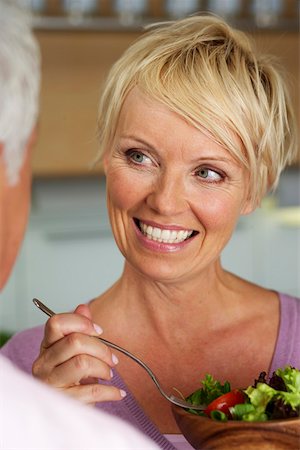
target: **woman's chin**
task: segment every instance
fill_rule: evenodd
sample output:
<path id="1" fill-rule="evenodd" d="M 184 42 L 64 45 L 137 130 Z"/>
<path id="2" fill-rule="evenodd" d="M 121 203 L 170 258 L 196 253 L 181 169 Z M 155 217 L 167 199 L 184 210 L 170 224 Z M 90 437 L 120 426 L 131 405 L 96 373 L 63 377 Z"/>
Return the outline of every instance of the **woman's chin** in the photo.
<path id="1" fill-rule="evenodd" d="M 190 272 L 186 267 L 179 270 L 178 265 L 168 264 L 165 262 L 161 262 L 157 261 L 153 262 L 145 262 L 141 264 L 134 264 L 134 269 L 137 274 L 141 276 L 145 279 L 151 282 L 172 283 L 176 284 L 177 282 L 182 281 L 188 276 Z"/>

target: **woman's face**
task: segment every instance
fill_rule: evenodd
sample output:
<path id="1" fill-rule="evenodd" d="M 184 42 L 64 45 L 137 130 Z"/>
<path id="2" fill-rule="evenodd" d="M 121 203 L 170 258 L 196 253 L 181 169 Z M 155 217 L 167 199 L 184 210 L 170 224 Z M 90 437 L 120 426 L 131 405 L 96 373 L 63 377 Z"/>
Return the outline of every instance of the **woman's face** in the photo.
<path id="1" fill-rule="evenodd" d="M 246 199 L 247 187 L 247 173 L 224 148 L 162 104 L 146 96 L 138 88 L 134 88 L 126 99 L 121 112 L 114 139 L 104 158 L 104 166 L 107 179 L 107 204 L 113 232 L 118 246 L 127 261 L 138 271 L 154 280 L 161 281 L 183 280 L 198 275 L 202 271 L 213 269 L 219 258 L 220 253 L 230 238 L 240 215 L 251 211 Z"/>

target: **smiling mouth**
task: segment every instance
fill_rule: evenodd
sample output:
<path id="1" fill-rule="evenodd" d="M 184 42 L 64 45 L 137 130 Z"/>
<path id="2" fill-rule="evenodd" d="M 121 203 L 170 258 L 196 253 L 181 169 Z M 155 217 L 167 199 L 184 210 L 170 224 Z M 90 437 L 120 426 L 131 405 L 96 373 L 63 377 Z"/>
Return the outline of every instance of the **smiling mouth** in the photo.
<path id="1" fill-rule="evenodd" d="M 148 239 L 159 242 L 169 244 L 173 244 L 180 243 L 191 238 L 191 237 L 195 235 L 199 232 L 192 230 L 188 230 L 184 229 L 178 230 L 164 229 L 148 225 L 137 219 L 134 219 L 135 223 L 139 229 Z"/>

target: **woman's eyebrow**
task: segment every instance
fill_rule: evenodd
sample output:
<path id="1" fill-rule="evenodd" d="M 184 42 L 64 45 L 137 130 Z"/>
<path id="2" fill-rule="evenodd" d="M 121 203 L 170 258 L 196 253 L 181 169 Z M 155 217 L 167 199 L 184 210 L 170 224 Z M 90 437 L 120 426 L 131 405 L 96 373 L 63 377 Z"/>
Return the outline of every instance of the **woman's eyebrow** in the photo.
<path id="1" fill-rule="evenodd" d="M 198 157 L 193 161 L 198 162 L 196 161 L 202 162 L 203 160 L 206 161 L 212 161 L 230 163 L 235 163 L 237 162 L 233 159 L 229 157 L 228 158 L 224 157 L 220 157 L 209 155 L 205 155 Z"/>
<path id="2" fill-rule="evenodd" d="M 121 135 L 120 134 L 119 139 L 125 140 L 129 140 L 134 141 L 137 143 L 142 144 L 142 145 L 152 149 L 155 150 L 155 146 L 149 142 L 142 138 L 138 137 L 134 135 Z"/>

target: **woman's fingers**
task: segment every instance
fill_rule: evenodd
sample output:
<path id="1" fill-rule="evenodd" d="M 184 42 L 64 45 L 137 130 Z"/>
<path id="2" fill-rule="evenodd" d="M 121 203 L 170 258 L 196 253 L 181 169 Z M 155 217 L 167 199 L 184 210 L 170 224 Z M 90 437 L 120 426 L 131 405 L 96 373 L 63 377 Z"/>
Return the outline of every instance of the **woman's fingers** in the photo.
<path id="1" fill-rule="evenodd" d="M 84 304 L 79 304 L 74 311 L 74 313 L 76 313 L 86 317 L 87 318 L 92 321 L 92 317 L 90 309 L 88 305 Z"/>
<path id="2" fill-rule="evenodd" d="M 42 342 L 41 349 L 50 347 L 54 343 L 61 339 L 68 334 L 76 332 L 86 334 L 92 336 L 98 336 L 102 333 L 102 329 L 91 321 L 90 318 L 78 313 L 64 313 L 60 314 L 57 314 L 52 317 L 46 321 L 44 338 Z M 82 306 L 87 306 L 85 305 L 79 305 Z"/>
<path id="3" fill-rule="evenodd" d="M 69 335 L 48 349 L 37 359 L 33 365 L 33 374 L 41 380 L 55 387 L 63 390 L 73 396 L 87 403 L 93 403 L 103 401 L 110 401 L 121 400 L 126 394 L 114 387 L 99 384 L 95 381 L 99 379 L 110 381 L 113 375 L 113 372 L 110 365 L 103 361 L 101 358 L 112 360 L 109 348 L 95 339 L 91 337 L 83 335 L 79 336 L 83 341 L 87 340 L 95 341 L 88 351 L 95 354 L 96 356 L 84 353 L 75 354 L 66 360 L 62 357 L 61 353 L 57 350 L 60 346 L 68 348 L 72 353 L 75 349 L 70 346 L 66 346 L 64 341 L 71 338 L 73 335 Z M 54 364 L 49 355 L 50 352 L 55 359 L 55 355 L 62 359 L 61 364 Z"/>
<path id="4" fill-rule="evenodd" d="M 57 388 L 67 388 L 74 385 L 79 385 L 81 381 L 90 377 L 105 380 L 110 380 L 112 377 L 112 371 L 110 367 L 102 361 L 96 358 L 83 354 L 79 354 L 60 365 L 53 368 L 50 372 L 46 371 L 39 372 L 39 378 Z"/>
<path id="5" fill-rule="evenodd" d="M 109 381 L 112 377 L 112 367 L 119 361 L 109 347 L 96 338 L 102 333 L 101 328 L 93 323 L 89 307 L 85 305 L 79 305 L 74 312 L 54 315 L 46 322 L 44 338 L 41 345 L 40 354 L 32 368 L 33 375 L 49 384 L 70 394 L 86 403 L 94 403 L 100 401 L 107 401 L 120 400 L 127 394 L 112 386 L 99 384 L 95 381 L 99 379 Z"/>
<path id="6" fill-rule="evenodd" d="M 84 403 L 93 404 L 98 402 L 109 401 L 118 401 L 126 396 L 126 392 L 115 387 L 99 384 L 92 384 L 86 385 L 74 386 L 65 391 L 68 394 Z"/>
<path id="7" fill-rule="evenodd" d="M 36 361 L 34 365 L 34 373 L 39 373 L 40 376 L 44 376 L 44 373 L 48 373 L 55 367 L 64 363 L 77 355 L 84 355 L 96 358 L 102 361 L 112 368 L 118 361 L 117 357 L 112 352 L 110 348 L 94 337 L 75 332 L 68 335 L 56 342 L 50 347 L 46 348 L 42 348 L 39 358 Z"/>

